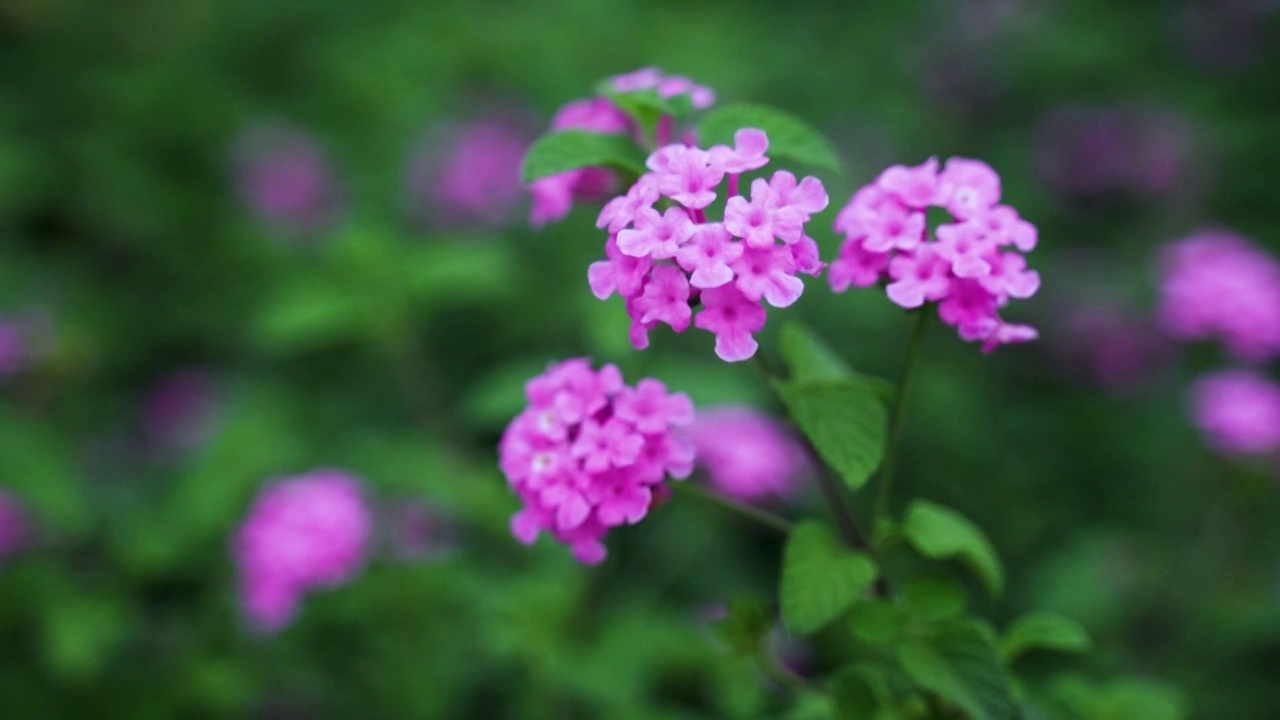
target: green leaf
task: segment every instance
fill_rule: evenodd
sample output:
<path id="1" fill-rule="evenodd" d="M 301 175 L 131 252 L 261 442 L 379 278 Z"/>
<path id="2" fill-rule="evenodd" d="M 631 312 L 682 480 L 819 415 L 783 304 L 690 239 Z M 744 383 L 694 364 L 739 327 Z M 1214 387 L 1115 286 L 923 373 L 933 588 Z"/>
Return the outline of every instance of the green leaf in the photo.
<path id="1" fill-rule="evenodd" d="M 630 137 L 623 135 L 594 133 L 582 130 L 565 130 L 544 135 L 535 142 L 526 155 L 521 166 L 521 178 L 523 182 L 530 182 L 540 178 L 583 167 L 611 166 L 639 174 L 645 172 L 645 155 Z"/>
<path id="2" fill-rule="evenodd" d="M 768 604 L 764 599 L 750 595 L 743 595 L 731 599 L 728 606 L 728 615 L 723 619 L 716 622 L 712 627 L 713 634 L 727 645 L 733 653 L 753 657 L 759 651 L 761 640 L 773 625 L 773 615 Z"/>
<path id="3" fill-rule="evenodd" d="M 1007 629 L 1000 645 L 1001 655 L 1007 662 L 1025 651 L 1036 648 L 1072 652 L 1084 651 L 1090 647 L 1091 641 L 1086 631 L 1073 619 L 1051 612 L 1032 612 L 1024 615 L 1015 620 Z"/>
<path id="4" fill-rule="evenodd" d="M 794 530 L 788 540 L 784 552 L 780 591 L 782 619 L 788 630 L 802 634 L 814 632 L 835 619 L 871 587 L 879 574 L 875 563 L 864 554 L 847 549 L 828 527 L 815 521 L 804 521 Z"/>
<path id="5" fill-rule="evenodd" d="M 73 454 L 51 424 L 0 409 L 0 466 L 6 488 L 18 495 L 41 523 L 62 533 L 77 535 L 88 531 L 94 519 L 85 492 L 80 486 L 80 477 L 72 462 Z"/>
<path id="6" fill-rule="evenodd" d="M 84 679 L 96 674 L 111 657 L 130 633 L 134 624 L 126 606 L 119 599 L 97 593 L 82 592 L 75 588 L 66 588 L 48 605 L 43 607 L 42 642 L 45 659 L 54 673 L 67 679 Z"/>
<path id="7" fill-rule="evenodd" d="M 1099 683 L 1077 675 L 1070 675 L 1057 678 L 1049 693 L 1076 717 L 1086 720 L 1129 720 L 1136 717 L 1145 720 L 1183 720 L 1189 713 L 1185 696 L 1179 689 L 1163 682 L 1144 678 L 1122 678 L 1105 683 Z"/>
<path id="8" fill-rule="evenodd" d="M 832 681 L 830 687 L 831 695 L 834 700 L 839 718 L 853 720 L 861 718 L 873 718 L 880 706 L 879 695 L 873 678 L 862 666 L 852 666 L 839 672 Z"/>
<path id="9" fill-rule="evenodd" d="M 773 158 L 784 158 L 841 172 L 839 160 L 831 143 L 817 130 L 808 123 L 780 110 L 766 106 L 746 104 L 721 106 L 709 112 L 699 126 L 699 141 L 706 147 L 717 144 L 733 145 L 733 136 L 739 129 L 752 128 L 764 130 L 768 136 L 769 142 L 768 155 Z"/>
<path id="10" fill-rule="evenodd" d="M 940 629 L 930 639 L 909 641 L 898 648 L 897 658 L 904 671 L 920 686 L 963 711 L 974 720 L 1006 720 L 1011 717 L 1013 706 L 1008 680 L 989 631 L 978 623 L 967 621 L 952 624 Z"/>
<path id="11" fill-rule="evenodd" d="M 849 611 L 849 627 L 856 636 L 866 642 L 877 645 L 885 645 L 898 642 L 907 631 L 907 619 L 900 608 L 892 602 L 879 599 L 856 602 Z"/>
<path id="12" fill-rule="evenodd" d="M 993 594 L 999 594 L 1003 586 L 1003 577 L 1001 565 L 990 543 L 978 527 L 962 515 L 951 509 L 923 500 L 916 500 L 909 506 L 900 530 L 916 549 L 927 557 L 935 559 L 958 558 L 970 566 L 981 577 Z"/>
<path id="13" fill-rule="evenodd" d="M 278 353 L 303 351 L 355 338 L 363 334 L 365 325 L 373 314 L 361 295 L 341 283 L 321 278 L 301 278 L 286 284 L 266 299 L 252 326 L 253 335 L 258 345 L 269 351 Z"/>
<path id="14" fill-rule="evenodd" d="M 903 609 L 910 615 L 930 622 L 958 617 L 964 613 L 967 602 L 963 589 L 954 581 L 938 577 L 925 577 L 911 582 L 903 589 L 901 599 Z"/>
<path id="15" fill-rule="evenodd" d="M 796 321 L 790 321 L 783 326 L 780 332 L 780 351 L 789 371 L 791 379 L 804 382 L 854 379 L 871 387 L 886 401 L 893 396 L 893 384 L 885 380 L 855 372 L 844 359 L 831 349 L 806 326 Z"/>
<path id="16" fill-rule="evenodd" d="M 518 272 L 509 244 L 491 241 L 487 238 L 437 240 L 405 252 L 402 259 L 406 286 L 411 297 L 420 304 L 431 307 L 503 297 L 516 286 L 515 279 Z"/>
<path id="17" fill-rule="evenodd" d="M 653 87 L 629 92 L 620 92 L 609 88 L 606 83 L 599 88 L 599 93 L 609 98 L 611 102 L 636 121 L 642 128 L 651 129 L 662 115 L 670 115 L 677 119 L 687 116 L 693 109 L 691 96 L 687 93 L 663 98 Z"/>
<path id="18" fill-rule="evenodd" d="M 774 384 L 791 417 L 812 443 L 821 458 L 836 470 L 850 489 L 856 490 L 864 485 L 881 462 L 884 450 L 887 416 L 886 409 L 877 392 L 868 386 L 851 380 L 802 382 L 774 380 Z"/>

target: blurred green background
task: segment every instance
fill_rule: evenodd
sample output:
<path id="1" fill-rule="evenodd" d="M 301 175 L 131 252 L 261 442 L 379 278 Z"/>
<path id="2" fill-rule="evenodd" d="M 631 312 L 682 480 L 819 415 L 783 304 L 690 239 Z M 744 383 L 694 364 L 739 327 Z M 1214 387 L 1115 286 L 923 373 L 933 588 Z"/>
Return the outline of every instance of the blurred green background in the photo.
<path id="1" fill-rule="evenodd" d="M 35 326 L 29 365 L 0 382 L 0 481 L 31 508 L 38 540 L 0 567 L 0 693 L 4 717 L 774 718 L 783 695 L 712 643 L 705 626 L 710 609 L 741 591 L 770 592 L 777 573 L 778 539 L 705 508 L 678 501 L 611 537 L 608 563 L 585 569 L 549 540 L 527 549 L 510 539 L 506 520 L 516 506 L 495 465 L 497 434 L 522 405 L 521 384 L 551 359 L 582 355 L 619 363 L 630 380 L 653 374 L 703 404 L 769 402 L 751 369 L 717 361 L 708 334 L 656 332 L 649 351 L 630 350 L 622 306 L 591 297 L 584 268 L 604 252 L 590 205 L 536 234 L 522 222 L 527 200 L 509 214 L 459 220 L 430 203 L 411 168 L 448 153 L 456 127 L 495 116 L 531 140 L 560 104 L 588 95 L 600 78 L 653 64 L 716 88 L 721 100 L 775 104 L 820 126 L 841 148 L 846 174 L 822 176 L 834 200 L 811 229 L 830 260 L 839 244 L 829 225 L 850 192 L 889 164 L 956 155 L 986 159 L 1003 176 L 1006 200 L 1040 228 L 1041 294 L 1006 314 L 1039 325 L 1043 340 L 985 357 L 940 328 L 931 335 L 913 402 L 899 498 L 920 494 L 961 510 L 985 528 L 1009 567 L 1010 591 L 981 611 L 999 623 L 1029 608 L 1055 609 L 1081 620 L 1098 642 L 1089 657 L 1052 661 L 1096 680 L 1136 677 L 1180 687 L 1190 718 L 1280 718 L 1280 505 L 1273 473 L 1212 458 L 1183 412 L 1188 379 L 1223 362 L 1213 348 L 1167 348 L 1149 330 L 1153 252 L 1205 224 L 1222 224 L 1280 250 L 1280 206 L 1273 198 L 1280 158 L 1280 16 L 1267 0 L 894 0 L 803 4 L 554 0 L 548 2 L 9 0 L 0 8 L 0 313 Z M 274 639 L 247 633 L 236 609 L 229 539 L 257 490 L 269 480 L 323 465 L 359 474 L 380 500 L 382 543 L 366 574 L 346 588 L 311 595 L 296 622 Z M 793 308 L 770 312 L 764 351 L 786 317 L 806 320 L 865 372 L 893 376 L 908 322 L 878 291 L 833 295 L 819 280 Z M 307 202 L 265 217 L 244 168 L 282 161 Z M 781 639 L 802 667 L 821 672 L 841 651 Z M 778 509 L 794 517 L 818 506 L 804 492 Z M 177 411 L 155 395 L 177 382 Z M 1101 703 L 1093 717 L 1133 717 Z M 427 508 L 424 531 L 403 508 Z"/>

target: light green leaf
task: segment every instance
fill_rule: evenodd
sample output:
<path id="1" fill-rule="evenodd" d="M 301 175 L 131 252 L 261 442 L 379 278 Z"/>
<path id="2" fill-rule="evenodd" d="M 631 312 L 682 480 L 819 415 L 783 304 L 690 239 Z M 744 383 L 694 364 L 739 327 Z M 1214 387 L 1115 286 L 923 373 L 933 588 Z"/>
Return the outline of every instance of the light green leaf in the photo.
<path id="1" fill-rule="evenodd" d="M 645 172 L 645 155 L 629 136 L 595 133 L 582 130 L 565 130 L 544 135 L 535 142 L 526 155 L 521 166 L 521 178 L 523 182 L 530 182 L 540 178 L 583 167 L 611 166 L 639 174 Z"/>
<path id="2" fill-rule="evenodd" d="M 847 549 L 828 527 L 815 521 L 804 521 L 792 532 L 784 551 L 780 593 L 783 622 L 790 631 L 802 634 L 814 632 L 835 619 L 871 587 L 879 574 L 875 564 L 867 555 Z"/>
<path id="3" fill-rule="evenodd" d="M 951 509 L 923 500 L 916 500 L 908 508 L 900 530 L 916 549 L 927 557 L 935 559 L 957 558 L 969 565 L 984 581 L 993 594 L 999 594 L 1003 586 L 1003 575 L 1000 562 L 990 543 L 978 527 L 962 515 Z"/>
<path id="4" fill-rule="evenodd" d="M 966 607 L 966 598 L 963 589 L 954 581 L 938 577 L 925 577 L 911 582 L 903 589 L 901 599 L 903 609 L 912 616 L 928 621 L 935 621 L 953 618 L 962 615 Z"/>
<path id="5" fill-rule="evenodd" d="M 437 240 L 408 250 L 403 257 L 405 281 L 410 296 L 417 302 L 430 307 L 498 298 L 511 291 L 517 285 L 514 281 L 517 272 L 510 245 L 483 238 Z"/>
<path id="6" fill-rule="evenodd" d="M 80 592 L 73 588 L 67 588 L 43 609 L 42 642 L 45 659 L 54 673 L 65 678 L 80 679 L 94 675 L 107 663 L 131 631 L 133 623 L 127 608 L 120 600 L 97 593 Z"/>
<path id="7" fill-rule="evenodd" d="M 30 418 L 0 410 L 0 466 L 5 488 L 17 494 L 41 523 L 62 533 L 79 534 L 87 531 L 92 523 L 91 511 L 77 471 L 71 460 L 73 454 L 49 424 Z"/>
<path id="8" fill-rule="evenodd" d="M 1036 648 L 1072 652 L 1087 650 L 1091 644 L 1089 634 L 1073 619 L 1051 612 L 1032 612 L 1017 618 L 1007 629 L 1000 645 L 1001 655 L 1007 662 L 1025 651 Z"/>
<path id="9" fill-rule="evenodd" d="M 789 371 L 791 379 L 804 382 L 854 379 L 870 386 L 886 400 L 893 396 L 893 387 L 891 383 L 880 378 L 859 374 L 852 369 L 845 360 L 832 350 L 807 327 L 796 321 L 790 321 L 783 326 L 780 332 L 780 351 Z"/>
<path id="10" fill-rule="evenodd" d="M 841 168 L 836 152 L 830 142 L 817 130 L 808 123 L 780 110 L 768 106 L 745 104 L 721 106 L 709 112 L 699 126 L 699 141 L 705 147 L 717 144 L 733 145 L 733 136 L 739 129 L 752 128 L 764 130 L 768 136 L 769 142 L 768 155 L 773 158 L 784 158 L 840 172 Z"/>
<path id="11" fill-rule="evenodd" d="M 868 386 L 851 380 L 802 382 L 774 380 L 774 386 L 796 424 L 812 443 L 821 458 L 836 470 L 850 489 L 856 490 L 864 485 L 881 462 L 884 450 L 887 414 L 878 392 Z"/>
<path id="12" fill-rule="evenodd" d="M 759 650 L 762 639 L 773 625 L 773 615 L 766 600 L 755 596 L 743 595 L 731 599 L 728 606 L 728 615 L 723 619 L 718 621 L 712 626 L 714 635 L 727 645 L 732 652 L 746 656 L 754 657 Z"/>
<path id="13" fill-rule="evenodd" d="M 972 622 L 958 622 L 940 629 L 928 640 L 914 640 L 899 646 L 897 658 L 904 671 L 920 686 L 963 711 L 974 720 L 1006 720 L 1011 717 L 1013 706 L 1008 681 L 990 633 L 982 625 Z"/>
<path id="14" fill-rule="evenodd" d="M 1184 693 L 1167 683 L 1145 678 L 1131 677 L 1100 683 L 1078 675 L 1070 675 L 1057 678 L 1049 693 L 1072 712 L 1072 716 L 1087 720 L 1129 720 L 1135 718 L 1146 720 L 1184 720 L 1189 714 Z"/>
<path id="15" fill-rule="evenodd" d="M 252 325 L 253 335 L 258 345 L 269 351 L 278 353 L 304 351 L 361 336 L 373 313 L 362 295 L 335 280 L 314 277 L 288 282 L 267 298 Z"/>
<path id="16" fill-rule="evenodd" d="M 609 98 L 611 102 L 636 121 L 644 128 L 652 128 L 662 115 L 670 115 L 677 119 L 684 117 L 693 111 L 692 99 L 689 94 L 676 95 L 664 98 L 653 87 L 629 92 L 620 92 L 609 88 L 607 84 L 601 86 L 599 93 Z"/>

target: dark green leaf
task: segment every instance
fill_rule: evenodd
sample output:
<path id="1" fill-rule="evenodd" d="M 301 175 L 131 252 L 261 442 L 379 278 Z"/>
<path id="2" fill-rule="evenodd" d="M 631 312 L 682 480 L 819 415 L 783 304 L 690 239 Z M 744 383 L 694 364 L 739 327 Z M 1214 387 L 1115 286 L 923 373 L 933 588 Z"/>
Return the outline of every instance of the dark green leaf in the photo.
<path id="1" fill-rule="evenodd" d="M 989 541 L 977 526 L 954 510 L 923 500 L 916 500 L 909 506 L 900 530 L 916 549 L 927 557 L 935 559 L 957 558 L 972 566 L 994 594 L 999 594 L 1003 585 L 1003 577 L 1001 565 Z"/>
<path id="2" fill-rule="evenodd" d="M 856 636 L 869 643 L 883 645 L 894 643 L 900 640 L 907 630 L 907 619 L 900 608 L 892 602 L 881 600 L 867 600 L 855 603 L 849 611 L 849 627 Z"/>
<path id="3" fill-rule="evenodd" d="M 1075 620 L 1052 612 L 1032 612 L 1017 618 L 1007 629 L 1000 645 L 1001 656 L 1007 661 L 1013 659 L 1024 651 L 1037 648 L 1064 651 L 1084 651 L 1092 644 L 1087 633 Z"/>
<path id="4" fill-rule="evenodd" d="M 790 415 L 814 446 L 821 458 L 836 470 L 850 489 L 857 490 L 865 484 L 880 463 L 884 448 L 887 413 L 879 394 L 869 386 L 852 380 L 803 382 L 774 380 L 774 384 Z"/>
<path id="5" fill-rule="evenodd" d="M 940 629 L 929 639 L 909 641 L 898 649 L 898 660 L 904 671 L 922 687 L 948 703 L 957 707 L 975 720 L 1009 720 L 1013 710 L 1008 680 L 989 631 L 981 625 L 973 622 L 958 622 Z"/>
<path id="6" fill-rule="evenodd" d="M 843 670 L 832 680 L 830 690 L 835 702 L 839 719 L 844 720 L 873 719 L 880 705 L 878 694 L 872 678 L 862 667 L 854 666 Z"/>
<path id="7" fill-rule="evenodd" d="M 832 350 L 807 327 L 796 321 L 790 321 L 783 326 L 780 332 L 780 351 L 789 371 L 791 379 L 804 382 L 852 379 L 870 386 L 886 401 L 893 396 L 893 387 L 891 383 L 883 379 L 857 373 L 837 353 Z"/>
<path id="8" fill-rule="evenodd" d="M 361 336 L 367 323 L 374 314 L 362 295 L 332 279 L 314 278 L 299 279 L 287 283 L 266 299 L 253 325 L 253 334 L 258 345 L 271 352 L 294 352 L 307 350 Z"/>
<path id="9" fill-rule="evenodd" d="M 767 602 L 761 598 L 749 595 L 734 597 L 729 603 L 727 616 L 713 625 L 713 631 L 716 637 L 726 644 L 733 653 L 754 657 L 759 650 L 761 640 L 773 625 L 773 615 Z"/>
<path id="10" fill-rule="evenodd" d="M 406 285 L 411 297 L 417 302 L 427 306 L 454 304 L 500 297 L 515 287 L 516 268 L 509 244 L 478 238 L 467 240 L 434 241 L 430 244 L 411 249 L 404 254 L 403 259 Z"/>
<path id="11" fill-rule="evenodd" d="M 814 632 L 833 620 L 864 594 L 874 582 L 878 573 L 875 563 L 866 555 L 847 549 L 828 527 L 815 521 L 806 521 L 797 526 L 789 538 L 784 553 L 780 592 L 783 622 L 790 631 L 803 634 Z"/>
<path id="12" fill-rule="evenodd" d="M 594 133 L 582 130 L 567 130 L 544 135 L 536 141 L 525 156 L 521 168 L 522 182 L 530 182 L 536 179 L 583 167 L 611 166 L 639 174 L 644 172 L 645 155 L 630 137 L 623 135 Z"/>
<path id="13" fill-rule="evenodd" d="M 62 533 L 78 534 L 89 529 L 92 520 L 84 489 L 80 485 L 78 472 L 72 462 L 72 453 L 49 424 L 0 410 L 0 471 L 5 487 L 18 495 L 41 523 Z"/>
<path id="14" fill-rule="evenodd" d="M 903 590 L 901 600 L 903 609 L 912 616 L 928 621 L 944 620 L 960 616 L 966 608 L 966 599 L 963 589 L 954 581 L 938 577 L 925 577 L 908 583 Z"/>
<path id="15" fill-rule="evenodd" d="M 769 144 L 768 153 L 770 157 L 788 159 L 841 172 L 841 167 L 836 153 L 830 142 L 817 130 L 808 123 L 780 110 L 766 106 L 746 104 L 720 106 L 707 114 L 699 127 L 699 139 L 702 145 L 707 147 L 717 144 L 733 145 L 733 136 L 739 129 L 752 128 L 764 130 L 768 136 Z"/>

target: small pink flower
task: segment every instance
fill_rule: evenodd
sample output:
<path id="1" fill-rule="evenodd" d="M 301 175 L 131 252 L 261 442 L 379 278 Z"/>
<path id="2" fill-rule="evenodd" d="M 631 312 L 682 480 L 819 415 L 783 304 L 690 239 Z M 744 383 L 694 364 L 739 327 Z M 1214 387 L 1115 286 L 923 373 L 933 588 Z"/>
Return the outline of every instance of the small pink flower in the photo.
<path id="1" fill-rule="evenodd" d="M 1247 370 L 1226 370 L 1203 377 L 1196 382 L 1191 391 L 1192 408 L 1195 420 L 1210 446 L 1226 455 L 1265 455 L 1280 452 L 1280 385 L 1255 372 Z"/>
<path id="2" fill-rule="evenodd" d="M 992 255 L 988 260 L 991 268 L 988 274 L 978 278 L 978 282 L 990 292 L 998 296 L 1025 299 L 1033 296 L 1040 287 L 1040 277 L 1038 272 L 1026 269 L 1026 258 L 1018 253 L 1007 252 Z"/>
<path id="3" fill-rule="evenodd" d="M 629 132 L 630 121 L 627 115 L 606 98 L 596 97 L 572 102 L 560 109 L 552 120 L 551 129 L 555 131 L 577 129 L 606 134 L 617 134 Z"/>
<path id="4" fill-rule="evenodd" d="M 949 325 L 956 326 L 966 340 L 985 339 L 993 331 L 996 322 L 997 298 L 985 289 L 975 280 L 953 278 L 948 293 L 938 306 L 939 317 Z"/>
<path id="5" fill-rule="evenodd" d="M 682 394 L 669 394 L 663 382 L 653 379 L 642 379 L 634 389 L 622 389 L 615 401 L 614 410 L 617 417 L 633 424 L 639 432 L 647 434 L 656 434 L 664 432 L 668 427 L 688 425 L 694 418 L 694 408 L 688 397 Z"/>
<path id="6" fill-rule="evenodd" d="M 737 174 L 761 168 L 769 162 L 766 152 L 768 147 L 768 140 L 764 131 L 753 129 L 741 129 L 736 132 L 734 138 L 735 144 L 733 148 L 723 145 L 714 146 L 709 150 L 711 159 L 724 173 Z"/>
<path id="7" fill-rule="evenodd" d="M 887 296 L 896 304 L 907 309 L 913 309 L 921 306 L 927 301 L 936 301 L 945 298 L 951 290 L 952 279 L 950 275 L 950 266 L 930 247 L 923 247 L 913 254 L 894 257 L 889 263 L 889 275 L 895 280 L 886 287 Z"/>
<path id="8" fill-rule="evenodd" d="M 977 278 L 987 275 L 992 270 L 988 258 L 995 245 L 976 225 L 968 223 L 940 225 L 935 232 L 938 239 L 933 248 L 937 255 L 948 262 L 955 276 L 961 278 Z"/>
<path id="9" fill-rule="evenodd" d="M 606 227 L 611 234 L 615 234 L 636 220 L 637 216 L 641 210 L 650 208 L 656 203 L 660 196 L 655 179 L 651 176 L 645 176 L 635 183 L 626 194 L 613 199 L 603 207 L 597 221 L 597 227 L 602 228 Z"/>
<path id="10" fill-rule="evenodd" d="M 876 253 L 865 250 L 860 242 L 851 241 L 843 244 L 838 257 L 831 265 L 828 274 L 829 282 L 834 292 L 844 292 L 850 287 L 870 287 L 878 283 L 889 264 L 892 254 L 888 252 Z"/>
<path id="11" fill-rule="evenodd" d="M 677 332 L 682 332 L 687 329 L 691 318 L 691 310 L 689 306 L 690 285 L 684 273 L 677 267 L 670 265 L 663 265 L 654 268 L 642 294 L 634 300 L 634 309 L 641 313 L 639 320 L 643 323 L 665 322 Z"/>
<path id="12" fill-rule="evenodd" d="M 862 247 L 871 252 L 882 253 L 897 250 L 911 251 L 924 240 L 926 221 L 924 213 L 908 211 L 906 208 L 890 207 L 866 223 L 867 233 L 862 242 Z"/>
<path id="13" fill-rule="evenodd" d="M 691 447 L 681 430 L 694 420 L 693 406 L 685 395 L 669 393 L 659 381 L 645 379 L 635 389 L 626 386 L 612 365 L 595 372 L 586 360 L 577 359 L 556 365 L 528 383 L 530 406 L 509 424 L 499 445 L 499 465 L 524 507 L 511 518 L 512 534 L 523 544 L 532 544 L 543 531 L 570 547 L 577 560 L 589 564 L 601 562 L 607 553 L 601 540 L 611 527 L 638 522 L 665 492 L 665 476 L 686 477 L 693 460 Z M 578 394 L 576 406 L 596 409 L 568 424 L 565 435 L 552 439 L 537 430 L 542 417 L 562 402 L 561 393 Z M 533 472 L 528 464 L 543 456 L 550 458 Z"/>
<path id="14" fill-rule="evenodd" d="M 606 254 L 609 260 L 593 262 L 588 269 L 588 280 L 593 293 L 598 299 L 605 300 L 617 291 L 625 297 L 631 297 L 641 292 L 644 281 L 652 266 L 652 261 L 646 257 L 634 257 L 626 255 L 619 249 L 615 238 L 611 238 L 606 244 Z"/>
<path id="15" fill-rule="evenodd" d="M 1033 326 L 1018 324 L 1010 324 L 996 320 L 992 329 L 982 337 L 983 341 L 981 348 L 982 353 L 990 353 L 1002 345 L 1024 343 L 1036 340 L 1039 336 L 1038 332 Z"/>
<path id="16" fill-rule="evenodd" d="M 942 205 L 943 185 L 939 177 L 937 158 L 931 158 L 922 164 L 914 167 L 899 165 L 892 166 L 884 171 L 877 180 L 876 184 L 906 206 L 915 209 L 923 209 L 932 205 Z"/>
<path id="17" fill-rule="evenodd" d="M 575 188 L 583 175 L 582 170 L 571 170 L 565 172 L 537 179 L 530 183 L 529 188 L 532 198 L 530 221 L 535 228 L 539 228 L 547 223 L 561 219 L 569 213 L 575 197 Z"/>
<path id="18" fill-rule="evenodd" d="M 698 463 L 704 470 L 710 485 L 717 491 L 732 498 L 748 502 L 761 500 L 768 496 L 784 496 L 794 491 L 800 475 L 808 465 L 806 453 L 796 438 L 775 420 L 751 408 L 729 406 L 703 411 L 689 430 L 697 451 Z"/>
<path id="19" fill-rule="evenodd" d="M 943 195 L 946 199 L 945 206 L 957 219 L 965 219 L 981 214 L 996 205 L 1000 199 L 1001 190 L 999 177 L 991 167 L 980 161 L 953 157 L 948 160 L 940 177 Z"/>
<path id="20" fill-rule="evenodd" d="M 813 276 L 817 276 L 826 268 L 827 264 L 821 260 L 819 247 L 814 239 L 805 235 L 797 243 L 789 246 L 796 272 Z"/>
<path id="21" fill-rule="evenodd" d="M 775 307 L 786 307 L 794 303 L 802 294 L 804 287 L 803 282 L 794 275 L 794 259 L 788 247 L 773 246 L 766 248 L 747 248 L 741 257 L 731 265 L 737 276 L 736 287 L 748 298 L 754 301 L 765 300 Z"/>
<path id="22" fill-rule="evenodd" d="M 656 260 L 675 257 L 680 248 L 695 233 L 695 226 L 683 208 L 671 207 L 663 215 L 651 208 L 643 208 L 636 214 L 634 229 L 625 229 L 618 232 L 617 241 L 618 247 L 624 254 L 634 257 L 649 257 Z"/>
<path id="23" fill-rule="evenodd" d="M 742 238 L 750 247 L 763 248 L 774 246 L 774 237 L 789 243 L 797 243 L 802 235 L 803 220 L 799 212 L 789 207 L 778 207 L 776 196 L 763 179 L 758 178 L 752 182 L 750 202 L 739 195 L 729 198 L 725 211 L 724 224 L 732 235 Z"/>
<path id="24" fill-rule="evenodd" d="M 725 172 L 712 162 L 710 153 L 695 147 L 676 145 L 665 148 L 661 151 L 660 160 L 650 164 L 657 176 L 657 186 L 661 193 L 670 197 L 688 209 L 702 209 L 711 204 L 716 198 L 715 190 L 723 178 Z"/>
<path id="25" fill-rule="evenodd" d="M 727 285 L 702 291 L 703 310 L 699 312 L 694 321 L 697 327 L 714 333 L 716 337 L 716 354 L 726 362 L 736 362 L 748 359 L 754 355 L 758 346 L 752 335 L 762 329 L 766 320 L 766 312 L 763 307 L 749 298 L 734 286 Z"/>
<path id="26" fill-rule="evenodd" d="M 689 242 L 675 256 L 681 268 L 692 273 L 689 280 L 691 286 L 702 289 L 721 286 L 733 280 L 734 275 L 729 266 L 742 255 L 743 245 L 735 241 L 721 223 L 707 223 L 699 226 Z"/>
<path id="27" fill-rule="evenodd" d="M 980 227 L 996 245 L 1004 246 L 1011 244 L 1022 252 L 1029 252 L 1035 248 L 1038 240 L 1038 233 L 1035 226 L 1020 218 L 1012 207 L 1000 205 L 972 218 L 970 223 Z"/>
<path id="28" fill-rule="evenodd" d="M 829 203 L 829 197 L 819 179 L 810 175 L 798 181 L 793 173 L 783 170 L 774 172 L 769 181 L 769 187 L 779 207 L 786 207 L 798 212 L 802 222 L 808 222 L 812 215 L 825 209 Z M 783 238 L 786 242 L 792 242 Z"/>
<path id="29" fill-rule="evenodd" d="M 849 240 L 859 240 L 867 235 L 872 224 L 876 222 L 881 213 L 901 205 L 884 190 L 875 184 L 862 187 L 854 194 L 849 202 L 838 214 L 834 224 L 835 231 L 844 234 Z"/>
<path id="30" fill-rule="evenodd" d="M 530 139 L 521 126 L 504 117 L 495 116 L 479 118 L 435 132 L 412 155 L 406 175 L 407 190 L 411 201 L 426 207 L 425 219 L 451 225 L 503 226 L 511 219 L 512 211 L 523 195 L 518 170 Z"/>

